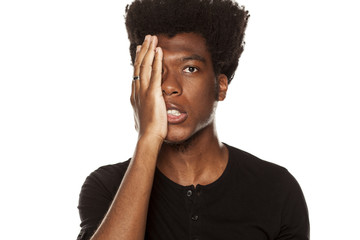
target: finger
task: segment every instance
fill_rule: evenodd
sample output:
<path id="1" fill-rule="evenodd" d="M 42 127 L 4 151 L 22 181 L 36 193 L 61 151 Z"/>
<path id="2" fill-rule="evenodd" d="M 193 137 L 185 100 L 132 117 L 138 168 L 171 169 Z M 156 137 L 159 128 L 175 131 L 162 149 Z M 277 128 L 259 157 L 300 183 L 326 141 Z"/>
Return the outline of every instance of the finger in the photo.
<path id="1" fill-rule="evenodd" d="M 151 42 L 149 46 L 148 50 L 141 64 L 140 69 L 140 80 L 141 78 L 140 85 L 141 83 L 140 88 L 144 90 L 145 91 L 147 90 L 150 82 L 151 74 L 152 76 L 153 63 L 155 54 L 155 50 L 158 42 L 158 40 L 156 36 L 152 36 L 151 38 Z"/>
<path id="2" fill-rule="evenodd" d="M 151 80 L 150 85 L 151 88 L 156 87 L 161 87 L 162 77 L 162 69 L 163 53 L 161 48 L 159 47 L 158 46 L 155 50 L 155 56 L 153 64 Z"/>
<path id="3" fill-rule="evenodd" d="M 147 51 L 150 44 L 150 41 L 151 35 L 146 35 L 146 36 L 143 43 L 140 48 L 139 50 L 137 47 L 137 52 L 134 64 L 134 76 L 139 76 L 140 72 L 140 66 Z"/>
<path id="4" fill-rule="evenodd" d="M 142 46 L 140 45 L 138 45 L 136 49 L 136 55 L 134 67 L 134 73 L 133 77 L 139 76 L 139 63 L 138 63 L 141 56 L 139 56 Z M 136 96 L 135 94 L 137 90 L 138 92 L 140 88 L 140 81 L 138 78 L 137 80 L 133 79 L 133 97 L 134 101 Z"/>
<path id="5" fill-rule="evenodd" d="M 135 88 L 136 90 L 135 83 L 136 85 L 135 80 L 133 80 L 131 86 L 131 94 L 130 99 L 132 106 L 134 106 L 135 100 Z M 136 55 L 135 62 L 138 57 L 138 54 L 141 49 L 141 45 L 138 45 L 136 49 Z M 134 75 L 134 76 L 138 76 L 139 75 Z M 138 87 L 140 86 L 138 83 Z M 135 70 L 134 73 L 135 74 Z"/>
<path id="6" fill-rule="evenodd" d="M 132 81 L 131 88 L 131 92 L 130 101 L 132 106 L 134 107 L 135 101 L 135 81 Z"/>
<path id="7" fill-rule="evenodd" d="M 142 45 L 137 45 L 136 50 L 136 52 L 134 64 L 134 76 L 138 76 L 139 72 L 140 71 L 136 68 L 136 64 L 137 66 L 139 61 L 140 61 L 140 58 L 139 53 L 142 47 Z"/>
<path id="8" fill-rule="evenodd" d="M 135 62 L 134 65 L 134 77 L 136 76 L 140 76 L 141 74 L 140 75 L 141 70 L 140 67 L 142 63 L 143 59 L 147 52 L 150 44 L 151 35 L 147 35 L 144 40 L 143 45 L 142 43 L 141 47 L 137 48 L 138 53 L 137 51 Z M 136 81 L 135 79 L 135 94 L 134 96 L 136 100 L 137 96 L 139 93 L 141 85 L 140 86 L 141 79 L 137 79 Z"/>

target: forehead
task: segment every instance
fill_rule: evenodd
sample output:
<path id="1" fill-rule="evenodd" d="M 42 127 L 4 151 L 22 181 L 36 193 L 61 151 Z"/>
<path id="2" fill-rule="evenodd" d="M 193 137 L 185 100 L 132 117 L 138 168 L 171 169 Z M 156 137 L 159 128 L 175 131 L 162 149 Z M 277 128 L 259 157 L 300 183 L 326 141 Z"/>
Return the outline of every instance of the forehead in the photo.
<path id="1" fill-rule="evenodd" d="M 193 55 L 197 55 L 203 58 L 207 61 L 211 61 L 211 57 L 210 53 L 207 48 L 206 44 L 206 40 L 199 34 L 193 33 L 180 33 L 171 38 L 163 34 L 158 34 L 158 46 L 161 47 L 164 53 L 164 58 L 182 57 L 187 56 Z"/>

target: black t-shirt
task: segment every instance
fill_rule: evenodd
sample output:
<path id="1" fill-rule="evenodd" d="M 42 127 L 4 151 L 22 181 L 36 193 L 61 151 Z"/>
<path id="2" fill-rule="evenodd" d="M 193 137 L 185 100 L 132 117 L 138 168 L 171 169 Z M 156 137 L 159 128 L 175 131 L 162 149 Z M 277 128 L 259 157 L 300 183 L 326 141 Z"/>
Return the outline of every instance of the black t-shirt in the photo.
<path id="1" fill-rule="evenodd" d="M 149 207 L 145 239 L 156 240 L 186 239 L 225 240 L 239 239 L 244 240 L 309 240 L 309 223 L 307 207 L 304 197 L 299 185 L 292 175 L 284 168 L 269 162 L 263 161 L 252 155 L 236 148 L 226 145 L 229 151 L 229 161 L 221 177 L 209 185 L 182 186 L 172 181 L 156 169 Z M 77 240 L 90 239 L 105 215 L 116 193 L 129 164 L 129 160 L 125 162 L 101 167 L 88 176 L 81 190 L 78 209 L 81 217 L 81 231 Z"/>

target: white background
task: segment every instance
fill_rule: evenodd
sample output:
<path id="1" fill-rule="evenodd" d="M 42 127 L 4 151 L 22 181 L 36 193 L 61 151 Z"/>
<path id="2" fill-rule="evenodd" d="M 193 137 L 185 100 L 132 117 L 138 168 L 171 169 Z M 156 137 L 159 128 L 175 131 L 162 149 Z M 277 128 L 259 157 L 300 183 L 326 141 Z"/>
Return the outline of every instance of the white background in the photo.
<path id="1" fill-rule="evenodd" d="M 118 1 L 43 1 L 5 0 L 0 3 L 0 184 L 1 194 L 0 213 L 1 239 L 75 239 L 79 231 L 79 219 L 76 207 L 81 186 L 87 175 L 99 166 L 126 160 L 131 157 L 137 135 L 134 129 L 132 111 L 129 101 L 132 72 L 123 17 L 126 3 Z M 222 141 L 247 151 L 261 158 L 286 167 L 298 180 L 306 197 L 310 213 L 312 239 L 358 239 L 360 204 L 359 186 L 360 180 L 358 162 L 360 158 L 359 70 L 360 42 L 359 30 L 360 16 L 356 1 L 307 0 L 297 1 L 283 0 L 263 1 L 241 1 L 251 12 L 246 38 L 246 48 L 225 102 L 219 104 L 217 116 L 218 131 Z"/>

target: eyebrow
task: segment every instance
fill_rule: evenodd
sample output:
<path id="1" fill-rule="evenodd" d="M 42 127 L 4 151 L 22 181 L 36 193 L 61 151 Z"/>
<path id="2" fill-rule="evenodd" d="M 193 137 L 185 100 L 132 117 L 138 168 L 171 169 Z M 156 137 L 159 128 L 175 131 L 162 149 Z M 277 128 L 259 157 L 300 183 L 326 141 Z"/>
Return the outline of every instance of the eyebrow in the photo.
<path id="1" fill-rule="evenodd" d="M 195 54 L 193 54 L 193 55 L 181 58 L 181 61 L 185 62 L 186 61 L 195 60 L 200 61 L 204 63 L 206 63 L 206 62 L 205 58 L 199 55 Z"/>

